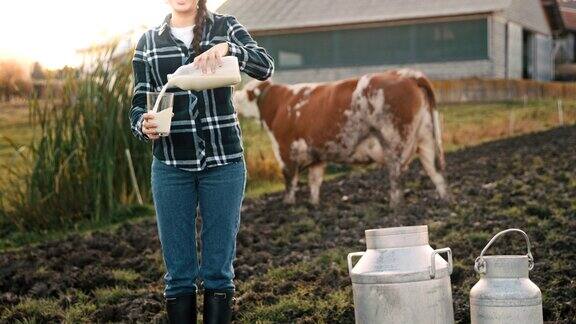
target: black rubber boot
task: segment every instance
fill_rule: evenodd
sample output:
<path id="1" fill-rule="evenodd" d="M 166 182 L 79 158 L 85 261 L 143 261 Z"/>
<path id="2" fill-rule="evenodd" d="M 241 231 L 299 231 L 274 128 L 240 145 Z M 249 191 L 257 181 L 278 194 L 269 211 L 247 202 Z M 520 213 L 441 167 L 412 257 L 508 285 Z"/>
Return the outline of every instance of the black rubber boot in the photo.
<path id="1" fill-rule="evenodd" d="M 196 293 L 189 294 L 175 297 L 170 297 L 166 298 L 166 307 L 168 315 L 168 320 L 170 324 L 197 324 L 197 303 L 196 299 L 197 295 Z"/>
<path id="2" fill-rule="evenodd" d="M 233 298 L 235 290 L 233 289 L 218 290 L 214 289 L 204 289 L 203 319 L 203 323 L 208 324 L 227 324 L 231 323 L 232 313 Z"/>

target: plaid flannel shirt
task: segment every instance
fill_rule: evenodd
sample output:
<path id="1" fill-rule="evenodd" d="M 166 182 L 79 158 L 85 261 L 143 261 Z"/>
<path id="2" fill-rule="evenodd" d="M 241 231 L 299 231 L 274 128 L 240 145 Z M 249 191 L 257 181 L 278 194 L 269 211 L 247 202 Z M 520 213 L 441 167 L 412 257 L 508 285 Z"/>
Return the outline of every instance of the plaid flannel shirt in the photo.
<path id="1" fill-rule="evenodd" d="M 170 31 L 171 14 L 168 14 L 161 25 L 145 32 L 138 41 L 132 61 L 134 78 L 134 89 L 129 117 L 132 134 L 144 142 L 153 142 L 153 155 L 164 163 L 189 171 L 198 171 L 205 168 L 240 161 L 243 157 L 242 135 L 236 111 L 232 101 L 233 87 L 223 87 L 201 91 L 185 90 L 173 88 L 166 91 L 174 93 L 173 115 L 170 135 L 153 141 L 141 130 L 143 115 L 147 110 L 147 92 L 158 92 L 167 82 L 167 74 L 171 74 L 182 65 L 192 63 L 196 55 L 192 47 L 188 48 L 183 42 L 173 36 Z M 265 80 L 272 75 L 274 68 L 274 61 L 266 50 L 258 45 L 245 28 L 234 16 L 215 13 L 208 10 L 200 45 L 202 52 L 219 43 L 227 42 L 229 46 L 229 55 L 237 56 L 241 71 L 258 80 Z"/>

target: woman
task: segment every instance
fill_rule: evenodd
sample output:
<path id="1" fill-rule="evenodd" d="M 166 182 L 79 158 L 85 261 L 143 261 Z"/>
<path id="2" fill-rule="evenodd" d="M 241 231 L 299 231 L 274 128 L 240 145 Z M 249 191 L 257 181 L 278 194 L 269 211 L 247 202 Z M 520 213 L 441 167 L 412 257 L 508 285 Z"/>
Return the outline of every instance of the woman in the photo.
<path id="1" fill-rule="evenodd" d="M 196 279 L 202 280 L 204 298 L 203 315 L 204 323 L 230 323 L 232 300 L 235 291 L 233 261 L 236 254 L 236 238 L 240 222 L 240 211 L 246 183 L 246 168 L 244 159 L 241 133 L 236 112 L 232 102 L 232 86 L 202 91 L 185 91 L 177 88 L 167 90 L 174 93 L 173 117 L 169 136 L 159 137 L 153 115 L 146 111 L 146 92 L 158 92 L 167 81 L 167 76 L 182 65 L 192 63 L 204 73 L 212 73 L 224 55 L 235 55 L 238 59 L 241 71 L 258 80 L 270 78 L 274 69 L 274 61 L 264 48 L 260 47 L 234 16 L 214 13 L 206 9 L 206 0 L 166 0 L 172 9 L 161 25 L 145 32 L 138 42 L 133 59 L 133 66 L 135 82 L 130 118 L 132 133 L 140 140 L 153 143 L 153 156 L 151 176 L 152 192 L 157 218 L 158 232 L 166 269 L 164 294 L 169 321 L 173 323 L 196 323 Z M 201 240 L 201 263 L 197 260 L 195 225 L 197 205 L 202 219 Z"/>

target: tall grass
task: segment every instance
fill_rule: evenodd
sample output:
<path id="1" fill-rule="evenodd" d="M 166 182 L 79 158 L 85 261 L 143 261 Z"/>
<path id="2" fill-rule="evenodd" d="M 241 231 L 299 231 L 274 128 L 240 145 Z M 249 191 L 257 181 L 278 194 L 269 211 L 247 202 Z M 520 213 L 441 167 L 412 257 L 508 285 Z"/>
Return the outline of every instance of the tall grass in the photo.
<path id="1" fill-rule="evenodd" d="M 7 167 L 12 177 L 6 177 L 0 192 L 0 215 L 4 223 L 11 224 L 21 231 L 69 227 L 80 221 L 92 221 L 101 222 L 112 216 L 120 206 L 136 202 L 126 161 L 125 149 L 129 149 L 133 159 L 136 174 L 144 199 L 150 201 L 149 177 L 151 156 L 151 149 L 132 136 L 129 129 L 128 110 L 131 105 L 133 87 L 131 61 L 131 52 L 116 53 L 117 42 L 94 54 L 94 60 L 81 67 L 80 72 L 67 75 L 61 93 L 49 95 L 49 99 L 41 102 L 34 99 L 30 101 L 31 120 L 39 127 L 40 136 L 31 143 L 31 154 L 19 156 L 20 160 L 13 160 Z"/>

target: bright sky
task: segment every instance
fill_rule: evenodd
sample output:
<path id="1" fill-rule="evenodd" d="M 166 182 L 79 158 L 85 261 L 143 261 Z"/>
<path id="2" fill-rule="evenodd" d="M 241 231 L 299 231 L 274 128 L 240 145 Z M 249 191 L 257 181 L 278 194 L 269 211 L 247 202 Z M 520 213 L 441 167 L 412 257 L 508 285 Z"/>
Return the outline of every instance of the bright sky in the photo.
<path id="1" fill-rule="evenodd" d="M 30 62 L 38 61 L 46 68 L 58 68 L 67 65 L 74 66 L 81 63 L 81 59 L 75 51 L 105 41 L 115 35 L 137 30 L 143 26 L 148 27 L 159 25 L 170 10 L 164 0 L 99 0 L 93 1 L 71 0 L 7 0 L 2 3 L 0 13 L 0 29 L 2 33 L 0 45 L 0 58 L 5 57 L 16 58 Z M 208 9 L 214 10 L 227 0 L 208 0 Z"/>

